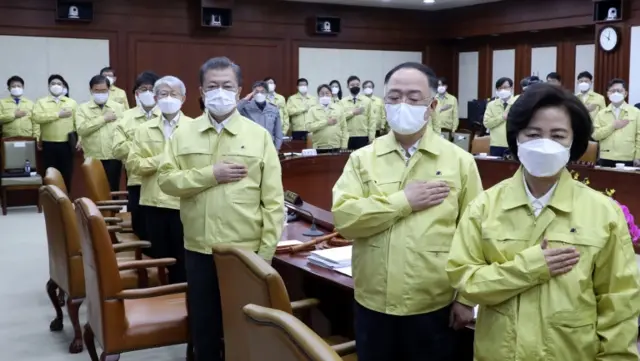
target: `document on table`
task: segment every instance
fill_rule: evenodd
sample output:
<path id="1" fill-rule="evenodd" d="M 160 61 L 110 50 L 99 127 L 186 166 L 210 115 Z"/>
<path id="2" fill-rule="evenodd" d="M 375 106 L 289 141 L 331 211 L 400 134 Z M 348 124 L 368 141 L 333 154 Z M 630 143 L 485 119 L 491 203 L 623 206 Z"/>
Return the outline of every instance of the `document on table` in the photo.
<path id="1" fill-rule="evenodd" d="M 349 267 L 337 268 L 334 269 L 334 270 L 349 277 L 352 277 L 352 270 L 351 266 L 347 266 Z"/>

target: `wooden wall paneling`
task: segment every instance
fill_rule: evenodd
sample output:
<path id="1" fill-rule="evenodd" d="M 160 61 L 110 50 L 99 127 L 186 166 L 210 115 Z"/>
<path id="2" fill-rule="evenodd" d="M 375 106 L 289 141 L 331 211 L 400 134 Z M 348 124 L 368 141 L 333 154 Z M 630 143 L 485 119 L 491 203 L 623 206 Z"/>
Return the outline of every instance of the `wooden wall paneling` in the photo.
<path id="1" fill-rule="evenodd" d="M 495 85 L 492 79 L 493 50 L 493 49 L 487 44 L 478 49 L 479 53 L 479 68 L 478 91 L 478 98 L 483 99 L 493 97 L 495 90 Z"/>
<path id="2" fill-rule="evenodd" d="M 573 90 L 575 82 L 574 78 L 575 70 L 575 55 L 576 43 L 569 40 L 564 40 L 557 44 L 557 72 L 562 76 L 562 84 L 565 88 Z"/>
<path id="3" fill-rule="evenodd" d="M 514 81 L 517 85 L 514 90 L 514 93 L 518 94 L 522 90 L 519 86 L 520 80 L 531 75 L 531 44 L 527 42 L 518 44 L 515 48 L 515 70 Z"/>
<path id="4" fill-rule="evenodd" d="M 441 42 L 443 43 L 433 43 L 426 46 L 423 52 L 423 63 L 432 68 L 436 73 L 438 77 L 445 77 L 448 81 L 448 92 L 456 95 L 457 89 L 457 76 L 453 76 L 457 73 L 457 68 L 458 64 L 457 59 L 457 54 L 451 46 L 447 43 Z"/>
<path id="5" fill-rule="evenodd" d="M 610 24 L 619 29 L 620 43 L 618 48 L 611 52 L 605 52 L 600 49 L 598 42 L 600 31 L 605 25 L 600 25 L 596 26 L 595 36 L 596 50 L 595 59 L 594 90 L 602 94 L 607 92 L 606 86 L 609 81 L 614 78 L 620 78 L 624 80 L 628 83 L 629 81 L 630 43 L 631 33 L 629 24 L 624 22 Z"/>

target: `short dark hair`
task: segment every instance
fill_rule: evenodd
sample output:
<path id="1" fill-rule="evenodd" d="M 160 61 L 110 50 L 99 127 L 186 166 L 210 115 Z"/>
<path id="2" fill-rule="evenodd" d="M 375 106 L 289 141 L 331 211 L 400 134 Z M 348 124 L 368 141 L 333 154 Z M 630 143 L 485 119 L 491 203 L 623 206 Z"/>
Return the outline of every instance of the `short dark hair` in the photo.
<path id="1" fill-rule="evenodd" d="M 24 87 L 24 80 L 20 76 L 14 75 L 15 76 L 11 76 L 7 81 L 7 87 L 8 89 L 11 85 L 11 83 L 18 82 Z"/>
<path id="2" fill-rule="evenodd" d="M 324 88 L 325 89 L 327 89 L 330 93 L 331 91 L 331 89 L 329 85 L 325 84 L 322 84 L 317 87 L 317 94 L 319 94 L 320 90 Z"/>
<path id="3" fill-rule="evenodd" d="M 523 88 L 527 87 L 529 83 L 529 78 L 531 77 L 527 77 L 523 78 L 520 82 L 521 89 L 522 88 Z"/>
<path id="4" fill-rule="evenodd" d="M 109 66 L 102 68 L 99 73 L 99 75 L 101 75 L 105 72 L 111 72 L 115 73 L 113 69 Z"/>
<path id="5" fill-rule="evenodd" d="M 448 82 L 446 78 L 445 77 L 441 77 L 437 80 L 444 86 L 448 86 Z"/>
<path id="6" fill-rule="evenodd" d="M 593 129 L 592 121 L 589 112 L 582 102 L 574 94 L 560 87 L 545 83 L 540 83 L 528 89 L 528 91 L 522 94 L 511 107 L 507 117 L 507 140 L 510 152 L 516 160 L 518 151 L 517 140 L 518 134 L 528 126 L 535 113 L 542 108 L 551 107 L 561 107 L 567 110 L 569 114 L 574 135 L 573 142 L 570 151 L 570 160 L 573 161 L 580 159 L 587 149 Z"/>
<path id="7" fill-rule="evenodd" d="M 301 82 L 303 82 L 307 84 L 307 86 L 309 82 L 308 81 L 306 78 L 300 78 L 298 79 L 296 84 L 299 85 L 300 85 Z"/>
<path id="8" fill-rule="evenodd" d="M 559 73 L 555 72 L 550 72 L 546 77 L 547 80 L 550 79 L 556 80 L 560 82 L 561 81 L 561 77 Z"/>
<path id="9" fill-rule="evenodd" d="M 62 76 L 58 74 L 53 74 L 49 76 L 47 84 L 49 84 L 54 80 L 59 80 L 64 84 L 66 82 Z"/>
<path id="10" fill-rule="evenodd" d="M 63 86 L 67 89 L 67 93 L 66 96 L 69 97 L 70 97 L 70 93 L 69 86 L 66 80 L 64 79 L 62 79 Z"/>
<path id="11" fill-rule="evenodd" d="M 360 78 L 354 75 L 352 75 L 348 77 L 347 81 L 347 85 L 352 81 L 356 80 L 359 81 L 360 81 Z"/>
<path id="12" fill-rule="evenodd" d="M 109 81 L 105 76 L 101 75 L 96 75 L 92 77 L 89 83 L 91 89 L 94 85 L 105 84 L 106 84 L 108 88 L 109 86 L 110 88 L 110 83 Z"/>
<path id="13" fill-rule="evenodd" d="M 611 79 L 608 83 L 607 88 L 608 91 L 612 86 L 619 84 L 621 84 L 626 91 L 627 88 L 626 83 L 623 79 L 617 78 L 613 78 L 615 79 Z"/>
<path id="14" fill-rule="evenodd" d="M 220 70 L 230 68 L 234 71 L 239 88 L 242 84 L 242 73 L 241 68 L 227 57 L 215 57 L 208 60 L 200 67 L 199 74 L 200 85 L 202 85 L 204 81 L 204 74 L 210 70 L 218 69 Z"/>
<path id="15" fill-rule="evenodd" d="M 503 84 L 506 82 L 508 83 L 510 87 L 513 87 L 514 83 L 512 79 L 507 77 L 501 77 L 496 81 L 495 86 L 496 89 L 500 88 L 502 85 Z"/>
<path id="16" fill-rule="evenodd" d="M 437 84 L 438 80 L 435 72 L 429 67 L 423 64 L 414 62 L 406 62 L 401 64 L 400 64 L 393 68 L 385 75 L 384 82 L 385 86 L 389 82 L 390 78 L 398 71 L 402 69 L 414 69 L 419 71 L 427 77 L 429 86 L 431 90 L 435 91 L 437 88 Z"/>
<path id="17" fill-rule="evenodd" d="M 537 76 L 533 75 L 528 78 L 528 82 L 527 86 L 529 86 L 535 84 L 540 83 L 542 82 L 540 78 Z"/>
<path id="18" fill-rule="evenodd" d="M 151 71 L 145 71 L 141 73 L 140 73 L 136 79 L 134 84 L 133 93 L 135 93 L 137 89 L 143 85 L 149 85 L 154 86 L 159 77 L 155 72 Z"/>
<path id="19" fill-rule="evenodd" d="M 256 81 L 252 86 L 252 90 L 254 90 L 259 87 L 263 87 L 266 91 L 268 88 L 268 86 L 266 82 L 264 81 Z"/>
<path id="20" fill-rule="evenodd" d="M 578 80 L 582 78 L 587 78 L 591 81 L 593 81 L 593 76 L 590 72 L 586 71 L 585 71 L 578 73 L 577 80 Z"/>
<path id="21" fill-rule="evenodd" d="M 276 79 L 270 76 L 266 77 L 262 80 L 265 82 L 268 82 L 270 80 L 274 82 L 274 84 L 277 84 L 276 80 L 274 80 Z"/>
<path id="22" fill-rule="evenodd" d="M 375 88 L 375 86 L 374 82 L 370 80 L 367 80 L 363 82 L 362 87 L 368 86 L 367 85 L 367 84 L 371 84 L 372 87 Z"/>

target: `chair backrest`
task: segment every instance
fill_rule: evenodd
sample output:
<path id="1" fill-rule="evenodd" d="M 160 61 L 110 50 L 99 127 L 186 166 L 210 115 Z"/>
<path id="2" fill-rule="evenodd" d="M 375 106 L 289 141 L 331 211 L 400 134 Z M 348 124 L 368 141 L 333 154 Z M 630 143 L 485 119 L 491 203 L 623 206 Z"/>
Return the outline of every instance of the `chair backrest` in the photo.
<path id="1" fill-rule="evenodd" d="M 460 129 L 452 135 L 452 142 L 460 147 L 469 153 L 471 150 L 471 146 L 474 136 L 472 131 L 465 129 Z"/>
<path id="2" fill-rule="evenodd" d="M 446 128 L 442 128 L 441 131 L 441 137 L 444 139 L 451 141 L 452 139 L 452 133 L 451 129 Z"/>
<path id="3" fill-rule="evenodd" d="M 104 168 L 99 160 L 91 158 L 86 158 L 82 164 L 81 167 L 86 185 L 88 196 L 91 200 L 95 202 L 111 200 L 110 190 L 108 180 Z"/>
<path id="4" fill-rule="evenodd" d="M 124 303 L 116 298 L 117 294 L 122 291 L 122 285 L 115 254 L 109 233 L 102 215 L 94 203 L 89 198 L 80 198 L 75 201 L 75 210 L 78 221 L 82 252 L 86 287 L 86 300 L 88 305 L 87 314 L 87 320 L 100 344 L 104 345 L 121 336 L 126 326 L 124 315 Z"/>
<path id="5" fill-rule="evenodd" d="M 61 173 L 55 168 L 51 167 L 46 169 L 45 177 L 43 181 L 45 185 L 49 185 L 56 186 L 60 190 L 66 195 L 68 196 L 68 191 Z M 74 217 L 75 220 L 75 214 Z"/>
<path id="6" fill-rule="evenodd" d="M 292 313 L 290 301 L 285 285 L 278 272 L 257 255 L 249 250 L 223 245 L 218 245 L 213 247 L 213 255 L 218 277 L 222 308 L 226 359 L 232 361 L 248 361 L 248 350 L 246 346 L 246 321 L 242 313 L 242 307 L 250 303 L 281 310 L 288 313 Z"/>
<path id="7" fill-rule="evenodd" d="M 589 141 L 588 146 L 585 152 L 579 160 L 579 161 L 583 162 L 596 163 L 598 155 L 598 142 L 594 141 Z"/>
<path id="8" fill-rule="evenodd" d="M 84 274 L 82 260 L 82 255 L 76 217 L 73 205 L 66 194 L 54 185 L 45 185 L 40 188 L 39 193 L 40 200 L 44 213 L 48 245 L 50 278 L 72 298 L 83 297 L 85 292 L 84 283 Z"/>
<path id="9" fill-rule="evenodd" d="M 250 304 L 243 307 L 243 311 L 247 324 L 247 332 L 248 340 L 245 344 L 249 351 L 251 361 L 273 360 L 284 361 L 341 361 L 342 359 L 327 343 L 301 321 L 289 313 L 256 305 Z"/>
<path id="10" fill-rule="evenodd" d="M 1 139 L 2 145 L 2 170 L 20 169 L 24 169 L 27 159 L 33 172 L 37 171 L 37 164 L 36 153 L 37 143 L 35 138 L 29 137 L 9 137 Z"/>
<path id="11" fill-rule="evenodd" d="M 490 142 L 490 136 L 483 136 L 479 137 L 476 137 L 472 140 L 471 151 L 472 154 L 477 154 L 484 153 L 489 154 Z"/>

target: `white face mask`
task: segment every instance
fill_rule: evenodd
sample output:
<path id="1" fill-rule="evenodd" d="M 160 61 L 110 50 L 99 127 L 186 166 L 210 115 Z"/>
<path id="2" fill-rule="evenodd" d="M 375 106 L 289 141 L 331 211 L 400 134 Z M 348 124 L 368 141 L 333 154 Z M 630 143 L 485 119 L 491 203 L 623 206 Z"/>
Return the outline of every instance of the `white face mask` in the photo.
<path id="1" fill-rule="evenodd" d="M 385 104 L 385 107 L 388 124 L 393 131 L 399 134 L 406 135 L 414 134 L 424 127 L 427 122 L 425 120 L 425 115 L 428 107 L 423 105 L 411 105 L 404 103 L 398 104 Z"/>
<path id="2" fill-rule="evenodd" d="M 446 87 L 444 86 L 440 86 L 437 88 L 437 92 L 440 94 L 444 94 L 446 91 Z"/>
<path id="3" fill-rule="evenodd" d="M 324 106 L 325 106 L 329 105 L 331 101 L 331 97 L 326 97 L 320 97 L 319 99 L 319 103 Z"/>
<path id="4" fill-rule="evenodd" d="M 117 80 L 113 77 L 109 77 L 111 76 L 107 77 L 106 77 L 109 81 L 111 86 L 114 86 L 116 81 Z"/>
<path id="5" fill-rule="evenodd" d="M 581 82 L 578 84 L 578 88 L 581 92 L 585 92 L 589 90 L 591 86 L 589 83 L 585 82 Z"/>
<path id="6" fill-rule="evenodd" d="M 105 104 L 107 101 L 109 97 L 109 94 L 107 93 L 94 93 L 92 94 L 94 102 L 99 105 Z"/>
<path id="7" fill-rule="evenodd" d="M 225 115 L 231 113 L 236 106 L 236 92 L 231 91 L 220 88 L 218 89 L 212 90 L 205 92 L 205 105 L 210 112 L 214 115 L 219 116 Z"/>
<path id="8" fill-rule="evenodd" d="M 65 95 L 65 97 L 68 93 L 68 89 L 67 88 L 63 88 L 63 95 Z"/>
<path id="9" fill-rule="evenodd" d="M 63 87 L 59 85 L 56 84 L 51 86 L 50 89 L 51 94 L 55 96 L 56 97 L 61 95 L 63 91 Z"/>
<path id="10" fill-rule="evenodd" d="M 269 83 L 268 86 L 268 90 L 271 94 L 272 93 L 274 92 L 276 88 L 276 84 L 272 83 Z"/>
<path id="11" fill-rule="evenodd" d="M 301 94 L 305 94 L 307 93 L 308 87 L 306 86 L 298 86 L 298 90 Z"/>
<path id="12" fill-rule="evenodd" d="M 545 138 L 528 141 L 523 143 L 518 143 L 518 158 L 526 170 L 534 177 L 549 177 L 556 174 L 568 163 L 570 156 L 570 149 L 555 141 Z"/>
<path id="13" fill-rule="evenodd" d="M 182 101 L 176 98 L 169 96 L 158 100 L 158 107 L 163 114 L 174 114 L 178 112 L 181 108 L 182 104 Z"/>
<path id="14" fill-rule="evenodd" d="M 19 97 L 23 95 L 23 88 L 19 87 L 14 87 L 10 89 L 10 94 L 15 97 Z"/>
<path id="15" fill-rule="evenodd" d="M 364 90 L 364 94 L 366 95 L 370 95 L 373 94 L 373 89 L 371 88 L 365 88 Z"/>
<path id="16" fill-rule="evenodd" d="M 620 103 L 624 100 L 625 96 L 621 93 L 616 92 L 611 94 L 608 97 L 611 102 L 615 104 Z"/>
<path id="17" fill-rule="evenodd" d="M 262 93 L 258 93 L 256 94 L 255 94 L 254 98 L 257 103 L 261 103 L 265 102 L 266 98 L 266 95 Z"/>
<path id="18" fill-rule="evenodd" d="M 337 95 L 339 93 L 340 89 L 339 87 L 333 87 L 332 86 L 331 91 L 333 95 Z"/>
<path id="19" fill-rule="evenodd" d="M 505 100 L 511 97 L 511 94 L 512 96 L 511 90 L 505 89 L 501 89 L 497 91 L 496 94 L 500 99 Z"/>
<path id="20" fill-rule="evenodd" d="M 142 106 L 147 107 L 152 107 L 156 105 L 156 103 L 154 95 L 151 91 L 145 91 L 140 93 L 136 96 Z"/>

